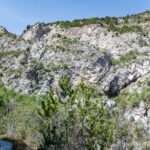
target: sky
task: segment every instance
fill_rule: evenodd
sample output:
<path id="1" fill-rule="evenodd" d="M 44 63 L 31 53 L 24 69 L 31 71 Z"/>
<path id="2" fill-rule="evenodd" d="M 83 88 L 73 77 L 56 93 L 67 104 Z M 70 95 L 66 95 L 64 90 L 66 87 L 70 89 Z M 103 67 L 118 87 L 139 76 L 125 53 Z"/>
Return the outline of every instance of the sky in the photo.
<path id="1" fill-rule="evenodd" d="M 142 12 L 148 10 L 150 10 L 150 0 L 0 0 L 0 25 L 1 25 L 7 28 L 7 30 L 13 33 L 17 34 L 21 34 L 24 29 L 25 29 L 27 25 L 31 25 L 36 23 L 37 22 L 47 22 L 45 23 L 61 20 L 69 20 L 85 18 L 97 17 L 114 16 L 125 16 L 129 14 L 133 14 Z"/>

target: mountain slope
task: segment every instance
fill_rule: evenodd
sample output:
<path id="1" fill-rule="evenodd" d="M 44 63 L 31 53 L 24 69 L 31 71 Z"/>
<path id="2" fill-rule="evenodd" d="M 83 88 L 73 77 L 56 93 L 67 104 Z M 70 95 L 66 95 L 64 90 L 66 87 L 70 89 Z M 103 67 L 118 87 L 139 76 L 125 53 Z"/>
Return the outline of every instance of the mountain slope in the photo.
<path id="1" fill-rule="evenodd" d="M 110 148 L 116 150 L 118 146 L 125 150 L 130 145 L 134 145 L 133 149 L 140 150 L 149 144 L 150 134 L 150 118 L 149 96 L 150 66 L 150 12 L 146 12 L 140 14 L 119 18 L 112 17 L 100 18 L 95 18 L 63 22 L 58 22 L 46 24 L 42 23 L 38 23 L 32 26 L 28 26 L 21 36 L 16 36 L 10 33 L 4 28 L 0 26 L 0 75 L 2 84 L 8 88 L 13 89 L 17 92 L 24 94 L 44 94 L 58 87 L 58 81 L 63 75 L 67 74 L 74 87 L 79 84 L 82 79 L 97 92 L 97 99 L 100 92 L 103 96 L 103 100 L 112 110 L 117 109 L 121 110 L 124 108 L 121 119 L 126 125 L 131 127 L 125 139 L 119 140 Z M 141 128 L 141 142 L 137 141 L 136 133 L 132 130 L 136 130 L 137 128 Z M 131 141 L 131 135 L 134 137 Z M 122 100 L 126 101 L 124 104 Z"/>

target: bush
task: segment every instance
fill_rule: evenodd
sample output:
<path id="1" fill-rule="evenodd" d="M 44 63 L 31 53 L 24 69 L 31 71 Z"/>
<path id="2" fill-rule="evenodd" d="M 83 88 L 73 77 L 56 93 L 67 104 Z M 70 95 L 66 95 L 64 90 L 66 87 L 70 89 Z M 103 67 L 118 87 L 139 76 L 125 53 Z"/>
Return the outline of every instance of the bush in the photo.
<path id="1" fill-rule="evenodd" d="M 92 150 L 97 149 L 99 146 L 102 150 L 109 147 L 114 140 L 115 134 L 114 130 L 115 128 L 115 122 L 113 118 L 109 116 L 109 111 L 104 109 L 103 104 L 98 100 L 91 100 L 92 90 L 82 81 L 76 88 L 72 88 L 69 78 L 65 75 L 59 80 L 60 92 L 55 92 L 58 94 L 49 93 L 47 97 L 42 101 L 41 107 L 38 112 L 43 119 L 43 127 L 41 131 L 44 137 L 43 144 L 40 149 L 82 149 L 86 148 Z"/>
<path id="2" fill-rule="evenodd" d="M 27 32 L 31 27 L 30 25 L 27 25 L 26 28 Z"/>
<path id="3" fill-rule="evenodd" d="M 139 38 L 138 43 L 140 46 L 141 47 L 148 46 L 147 42 L 143 39 L 140 39 Z"/>
<path id="4" fill-rule="evenodd" d="M 13 39 L 16 39 L 18 37 L 14 34 L 6 31 L 5 33 L 0 33 L 0 37 L 5 36 L 9 37 Z"/>
<path id="5" fill-rule="evenodd" d="M 5 57 L 12 56 L 18 57 L 22 52 L 20 51 L 1 51 L 0 54 L 0 59 Z"/>
<path id="6" fill-rule="evenodd" d="M 108 25 L 113 25 L 111 24 L 116 25 L 118 24 L 118 18 L 114 17 L 110 17 L 106 16 L 106 17 L 101 19 L 104 23 Z"/>
<path id="7" fill-rule="evenodd" d="M 129 26 L 125 25 L 121 27 L 118 27 L 113 24 L 111 24 L 108 26 L 108 30 L 111 31 L 117 32 L 121 34 L 129 32 L 135 32 L 144 34 L 143 30 L 138 26 Z"/>
<path id="8" fill-rule="evenodd" d="M 30 95 L 26 96 L 24 95 L 18 94 L 12 90 L 5 88 L 1 83 L 0 88 L 0 115 L 1 119 L 0 124 L 0 135 L 6 134 L 8 137 L 12 137 L 16 139 L 25 140 L 29 142 L 36 143 L 36 147 L 42 150 L 55 149 L 85 149 L 92 150 L 99 149 L 104 150 L 110 147 L 112 143 L 116 142 L 118 137 L 119 140 L 121 140 L 128 137 L 127 124 L 126 125 L 122 116 L 121 112 L 124 112 L 119 108 L 116 113 L 112 110 L 109 110 L 100 99 L 95 99 L 95 89 L 91 88 L 82 81 L 80 84 L 75 87 L 73 87 L 68 76 L 64 75 L 59 81 L 59 87 L 56 89 L 51 91 L 47 94 L 35 97 L 35 95 Z M 138 100 L 149 100 L 149 93 L 150 89 L 145 89 L 140 95 L 135 92 L 129 94 L 129 91 L 126 91 L 117 97 L 116 101 L 118 106 L 125 107 L 129 104 L 136 108 Z M 142 134 L 141 130 L 137 129 L 136 128 L 135 132 L 140 139 Z M 129 148 L 132 149 L 132 146 Z"/>
<path id="9" fill-rule="evenodd" d="M 32 140 L 32 142 L 36 142 L 40 141 L 39 138 L 38 132 L 37 130 L 40 124 L 39 125 L 39 121 L 37 111 L 37 104 L 34 96 L 27 96 L 20 94 L 19 94 L 14 91 L 10 89 L 5 88 L 1 82 L 0 87 L 0 130 L 0 134 L 1 136 L 5 135 L 7 137 L 22 140 L 28 140 L 26 141 Z"/>
<path id="10" fill-rule="evenodd" d="M 131 61 L 136 59 L 138 55 L 138 53 L 134 51 L 131 51 L 123 55 L 121 55 L 119 59 L 112 59 L 111 61 L 112 65 L 115 65 L 127 63 Z"/>
<path id="11" fill-rule="evenodd" d="M 75 27 L 80 27 L 91 24 L 97 24 L 101 23 L 101 22 L 100 18 L 92 18 L 88 19 L 78 19 L 71 21 L 56 21 L 58 22 L 49 23 L 49 25 L 55 24 L 60 25 L 60 27 L 64 28 Z"/>

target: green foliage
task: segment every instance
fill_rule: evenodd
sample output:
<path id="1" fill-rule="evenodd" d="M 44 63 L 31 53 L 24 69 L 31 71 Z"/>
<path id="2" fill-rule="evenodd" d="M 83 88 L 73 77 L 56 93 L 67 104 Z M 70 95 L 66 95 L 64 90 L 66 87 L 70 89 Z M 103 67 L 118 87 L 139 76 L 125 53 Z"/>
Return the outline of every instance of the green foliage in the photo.
<path id="1" fill-rule="evenodd" d="M 149 102 L 150 98 L 150 88 L 144 88 L 140 94 L 140 99 L 144 100 L 145 102 Z"/>
<path id="2" fill-rule="evenodd" d="M 20 94 L 15 92 L 15 91 L 4 87 L 2 83 L 0 83 L 0 119 L 1 117 L 0 124 L 0 135 L 4 135 L 9 137 L 12 138 L 23 140 L 28 139 L 26 140 L 31 140 L 37 143 L 38 139 L 37 137 L 39 136 L 37 130 L 39 128 L 39 124 L 37 112 L 37 106 L 38 106 L 35 100 L 35 96 L 30 95 L 30 96 Z"/>
<path id="3" fill-rule="evenodd" d="M 104 150 L 108 148 L 113 143 L 118 139 L 123 139 L 127 137 L 128 133 L 126 125 L 122 125 L 117 119 L 118 113 L 108 109 L 100 99 L 95 99 L 95 89 L 92 88 L 85 84 L 83 79 L 80 84 L 75 87 L 72 87 L 70 79 L 67 75 L 65 75 L 59 79 L 59 88 L 44 95 L 36 97 L 31 95 L 32 96 L 27 96 L 18 94 L 12 90 L 5 88 L 1 83 L 0 88 L 0 105 L 1 111 L 0 134 L 8 134 L 13 137 L 18 138 L 22 140 L 30 140 L 33 142 L 37 142 L 42 145 L 39 149 L 49 150 L 47 149 L 85 149 L 92 150 L 99 149 Z M 148 88 L 139 93 L 131 93 L 127 90 L 121 93 L 116 99 L 117 105 L 122 108 L 126 107 L 129 103 L 130 106 L 137 107 L 140 100 L 149 101 L 150 93 L 150 89 Z M 140 133 L 136 128 L 135 132 L 140 139 Z M 130 149 L 133 148 L 131 144 Z"/>
<path id="4" fill-rule="evenodd" d="M 125 23 L 128 23 L 128 17 L 125 17 L 124 19 Z"/>
<path id="5" fill-rule="evenodd" d="M 17 57 L 23 52 L 19 51 L 1 51 L 0 54 L 0 59 L 5 57 L 12 56 Z"/>
<path id="6" fill-rule="evenodd" d="M 118 23 L 118 19 L 115 17 L 108 17 L 108 16 L 104 18 L 96 18 L 98 17 L 87 19 L 78 19 L 71 21 L 61 21 L 50 23 L 48 24 L 52 25 L 50 24 L 54 24 L 61 25 L 59 26 L 63 28 L 76 27 L 81 27 L 86 25 L 95 24 L 102 24 L 100 25 L 104 24 L 109 25 L 109 24 L 113 24 L 117 25 Z"/>
<path id="7" fill-rule="evenodd" d="M 4 32 L 6 33 L 0 33 L 0 37 L 6 36 L 12 38 L 12 39 L 16 39 L 18 37 L 16 35 L 9 32 Z"/>
<path id="8" fill-rule="evenodd" d="M 133 144 L 129 144 L 128 146 L 128 150 L 134 150 L 134 145 Z"/>
<path id="9" fill-rule="evenodd" d="M 54 24 L 61 25 L 59 26 L 65 28 L 72 27 L 81 27 L 85 25 L 93 24 L 97 24 L 101 22 L 99 18 L 92 18 L 88 19 L 81 19 L 70 21 L 60 21 L 52 23 L 48 23 L 50 24 Z"/>
<path id="10" fill-rule="evenodd" d="M 135 133 L 138 139 L 141 140 L 142 136 L 142 129 L 137 126 L 135 129 Z"/>
<path id="11" fill-rule="evenodd" d="M 5 88 L 1 82 L 0 85 L 0 107 L 3 107 L 12 100 L 17 101 L 24 100 L 28 97 L 17 93 L 13 90 Z"/>
<path id="12" fill-rule="evenodd" d="M 71 96 L 72 92 L 71 85 L 71 83 L 67 75 L 64 75 L 59 81 L 59 86 L 62 90 L 65 95 L 67 95 Z"/>
<path id="13" fill-rule="evenodd" d="M 56 48 L 56 52 L 58 50 L 63 52 L 68 51 L 70 50 L 65 46 L 63 45 L 56 45 L 55 50 Z"/>
<path id="14" fill-rule="evenodd" d="M 64 36 L 62 40 L 63 44 L 67 46 L 68 45 L 75 44 L 79 44 L 80 42 L 79 41 L 75 39 L 71 39 L 67 37 Z"/>
<path id="15" fill-rule="evenodd" d="M 41 134 L 42 132 L 43 137 L 43 141 L 42 148 L 40 149 L 44 149 L 47 150 L 49 146 L 55 146 L 54 147 L 56 149 L 58 149 L 60 146 L 61 140 L 60 136 L 61 138 L 61 134 L 57 133 L 56 128 L 57 120 L 56 120 L 57 118 L 56 113 L 57 115 L 59 105 L 58 102 L 58 97 L 53 96 L 52 93 L 49 93 L 43 97 L 44 101 L 42 101 L 41 106 L 42 107 L 38 110 L 38 114 L 44 119 L 43 125 L 40 129 Z M 50 147 L 52 148 L 54 148 L 52 147 Z"/>
<path id="16" fill-rule="evenodd" d="M 141 101 L 143 101 L 147 103 L 148 104 L 149 104 L 150 96 L 150 88 L 142 88 L 144 89 L 140 92 L 139 93 L 135 91 L 136 92 L 131 91 L 133 92 L 130 92 L 126 89 L 123 90 L 118 97 L 117 96 L 115 100 L 117 103 L 118 107 L 122 108 L 123 109 L 124 109 L 129 106 L 132 106 L 134 109 L 134 107 L 138 107 Z"/>
<path id="17" fill-rule="evenodd" d="M 148 144 L 147 144 L 141 149 L 144 150 L 150 150 L 150 143 Z"/>
<path id="18" fill-rule="evenodd" d="M 31 27 L 30 25 L 27 25 L 26 28 L 27 32 Z"/>
<path id="19" fill-rule="evenodd" d="M 57 104 L 57 98 L 52 95 L 52 93 L 48 93 L 44 98 L 44 102 L 43 100 L 41 105 L 42 111 L 39 110 L 38 112 L 40 116 L 47 118 L 51 117 L 56 113 L 58 108 L 56 107 L 58 107 Z"/>
<path id="20" fill-rule="evenodd" d="M 43 128 L 41 131 L 43 135 L 44 140 L 41 149 L 49 149 L 47 148 L 55 149 L 59 149 L 63 148 L 67 149 L 71 146 L 75 149 L 81 149 L 86 148 L 92 150 L 96 149 L 97 147 L 101 147 L 102 150 L 109 146 L 114 141 L 115 137 L 114 128 L 115 130 L 115 122 L 113 118 L 109 116 L 109 111 L 104 110 L 104 105 L 98 100 L 91 100 L 91 95 L 92 97 L 93 90 L 86 85 L 83 81 L 76 87 L 73 89 L 71 85 L 70 81 L 67 75 L 64 75 L 59 81 L 60 92 L 57 91 L 56 94 L 51 93 L 47 94 L 50 95 L 42 101 L 41 107 L 39 110 L 39 115 L 43 118 L 44 123 L 43 124 Z"/>
<path id="21" fill-rule="evenodd" d="M 10 138 L 13 138 L 23 140 L 21 141 L 26 140 L 34 142 L 38 142 L 39 141 L 38 136 L 39 138 L 39 134 L 37 130 L 38 128 L 39 130 L 39 120 L 38 116 L 37 111 L 38 106 L 35 101 L 26 98 L 24 101 L 17 101 L 19 102 L 12 101 L 8 103 L 6 107 L 5 114 L 1 120 L 0 124 L 2 124 L 4 133 L 6 134 L 7 133 Z M 0 131 L 1 133 L 2 131 L 2 130 Z"/>
<path id="22" fill-rule="evenodd" d="M 136 93 L 133 93 L 129 95 L 129 99 L 131 103 L 132 107 L 138 107 L 139 103 L 141 99 L 139 97 L 138 93 L 134 92 Z"/>
<path id="23" fill-rule="evenodd" d="M 119 59 L 112 59 L 111 61 L 112 65 L 115 65 L 127 63 L 131 61 L 131 60 L 135 60 L 137 58 L 138 54 L 138 53 L 134 51 L 131 51 L 123 55 L 121 55 Z"/>
<path id="24" fill-rule="evenodd" d="M 106 16 L 106 17 L 101 19 L 104 23 L 108 25 L 112 24 L 117 25 L 118 23 L 118 18 L 114 17 L 110 17 Z"/>
<path id="25" fill-rule="evenodd" d="M 147 18 L 144 18 L 145 23 L 146 21 L 150 21 L 150 17 L 145 17 Z"/>
<path id="26" fill-rule="evenodd" d="M 141 46 L 139 47 L 148 46 L 147 42 L 143 39 L 139 39 L 138 42 L 138 44 Z"/>
<path id="27" fill-rule="evenodd" d="M 118 134 L 119 138 L 126 137 L 128 133 L 128 131 L 127 127 L 120 127 Z"/>
<path id="28" fill-rule="evenodd" d="M 110 31 L 117 32 L 121 34 L 129 32 L 135 32 L 144 34 L 143 30 L 138 26 L 129 26 L 125 25 L 121 27 L 118 27 L 113 24 L 111 24 L 108 26 L 108 30 Z"/>
<path id="29" fill-rule="evenodd" d="M 52 70 L 58 72 L 56 71 L 68 69 L 68 65 L 66 64 L 60 64 L 62 65 L 54 66 L 52 69 Z"/>

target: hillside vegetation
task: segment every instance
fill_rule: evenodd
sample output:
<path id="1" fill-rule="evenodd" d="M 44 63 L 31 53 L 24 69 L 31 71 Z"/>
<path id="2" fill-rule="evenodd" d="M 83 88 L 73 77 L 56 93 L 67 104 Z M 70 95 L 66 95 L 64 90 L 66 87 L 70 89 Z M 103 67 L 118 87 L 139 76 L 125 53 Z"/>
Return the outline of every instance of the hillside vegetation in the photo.
<path id="1" fill-rule="evenodd" d="M 150 12 L 148 11 L 139 14 L 116 18 L 116 17 L 95 18 L 85 19 L 78 19 L 71 21 L 61 21 L 50 23 L 37 23 L 33 25 L 28 25 L 21 35 L 17 36 L 8 32 L 5 28 L 0 26 L 0 138 L 12 142 L 16 149 L 47 150 L 150 150 L 150 52 Z"/>

